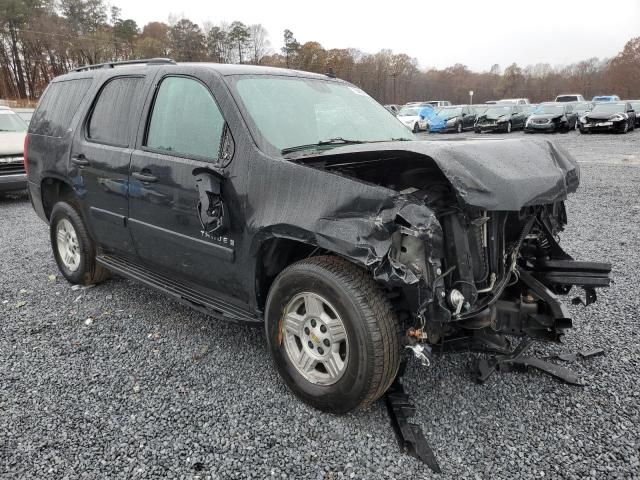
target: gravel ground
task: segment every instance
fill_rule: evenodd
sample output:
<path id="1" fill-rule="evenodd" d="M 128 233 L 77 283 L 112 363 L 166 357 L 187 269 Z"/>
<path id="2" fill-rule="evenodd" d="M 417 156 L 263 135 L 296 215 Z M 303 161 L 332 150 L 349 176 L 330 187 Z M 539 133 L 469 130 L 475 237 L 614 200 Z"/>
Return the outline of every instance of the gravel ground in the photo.
<path id="1" fill-rule="evenodd" d="M 599 302 L 587 308 L 570 306 L 575 326 L 564 345 L 537 346 L 538 354 L 602 346 L 607 355 L 570 364 L 589 384 L 583 388 L 565 385 L 537 372 L 497 374 L 483 387 L 472 382 L 468 367 L 475 354 L 456 354 L 437 358 L 428 370 L 411 362 L 405 383 L 418 407 L 417 422 L 423 426 L 444 472 L 436 476 L 415 459 L 399 453 L 382 401 L 363 411 L 341 417 L 320 413 L 300 403 L 283 385 L 270 363 L 262 330 L 214 321 L 133 282 L 117 278 L 88 290 L 75 290 L 59 275 L 50 250 L 47 226 L 35 216 L 25 196 L 0 201 L 0 477 L 11 478 L 348 478 L 508 478 L 640 478 L 640 369 L 637 286 L 640 282 L 639 232 L 640 212 L 640 134 L 581 136 L 574 132 L 553 137 L 582 160 L 582 186 L 567 204 L 570 221 L 562 242 L 571 254 L 585 260 L 610 260 L 614 265 L 612 288 L 600 292 Z"/>

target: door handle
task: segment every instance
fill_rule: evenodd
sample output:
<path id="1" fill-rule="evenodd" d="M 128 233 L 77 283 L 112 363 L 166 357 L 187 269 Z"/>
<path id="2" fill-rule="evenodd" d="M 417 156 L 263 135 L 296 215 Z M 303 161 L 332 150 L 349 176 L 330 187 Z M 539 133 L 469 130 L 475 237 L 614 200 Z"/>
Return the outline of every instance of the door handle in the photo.
<path id="1" fill-rule="evenodd" d="M 158 178 L 156 176 L 149 174 L 138 172 L 132 172 L 132 177 L 141 181 L 144 182 L 150 183 L 157 182 Z"/>
<path id="2" fill-rule="evenodd" d="M 88 159 L 86 158 L 84 154 L 79 154 L 71 157 L 71 161 L 74 165 L 79 166 L 88 166 L 90 163 Z"/>

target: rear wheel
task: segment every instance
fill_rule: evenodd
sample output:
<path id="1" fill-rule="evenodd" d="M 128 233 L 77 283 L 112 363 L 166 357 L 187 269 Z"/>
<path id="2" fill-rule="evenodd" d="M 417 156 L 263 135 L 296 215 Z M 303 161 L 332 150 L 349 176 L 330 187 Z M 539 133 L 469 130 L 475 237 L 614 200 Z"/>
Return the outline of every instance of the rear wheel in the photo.
<path id="1" fill-rule="evenodd" d="M 66 201 L 60 201 L 54 205 L 50 218 L 50 235 L 54 256 L 59 269 L 63 275 L 70 283 L 86 285 L 98 283 L 108 278 L 109 271 L 95 261 L 97 249 L 95 243 L 89 235 L 83 220 L 74 206 Z"/>
<path id="2" fill-rule="evenodd" d="M 266 328 L 268 345 L 278 371 L 291 390 L 301 399 L 315 408 L 334 413 L 344 413 L 373 402 L 386 392 L 398 372 L 400 355 L 397 320 L 389 303 L 367 271 L 337 257 L 323 256 L 303 260 L 290 266 L 278 275 L 269 292 L 266 308 Z"/>

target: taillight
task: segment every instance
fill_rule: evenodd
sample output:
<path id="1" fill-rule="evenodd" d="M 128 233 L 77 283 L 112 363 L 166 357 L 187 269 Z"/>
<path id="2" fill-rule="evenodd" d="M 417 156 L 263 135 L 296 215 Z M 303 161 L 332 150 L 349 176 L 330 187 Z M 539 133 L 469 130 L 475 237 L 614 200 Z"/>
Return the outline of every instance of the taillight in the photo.
<path id="1" fill-rule="evenodd" d="M 24 139 L 23 156 L 23 162 L 26 174 L 27 173 L 28 175 L 28 162 L 27 158 L 28 142 L 28 138 L 29 140 L 28 134 L 26 134 Z"/>

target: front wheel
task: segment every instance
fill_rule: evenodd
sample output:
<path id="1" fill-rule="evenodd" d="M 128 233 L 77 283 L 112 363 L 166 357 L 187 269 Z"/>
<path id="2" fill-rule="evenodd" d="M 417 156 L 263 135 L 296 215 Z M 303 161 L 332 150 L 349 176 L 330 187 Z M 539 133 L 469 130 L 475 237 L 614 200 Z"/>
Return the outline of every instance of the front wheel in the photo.
<path id="1" fill-rule="evenodd" d="M 414 133 L 418 133 L 419 131 L 419 126 L 417 122 L 414 125 L 412 132 Z"/>
<path id="2" fill-rule="evenodd" d="M 510 120 L 507 124 L 506 133 L 511 133 L 512 131 L 512 124 Z"/>
<path id="3" fill-rule="evenodd" d="M 457 125 L 457 133 L 462 133 L 463 131 L 463 126 L 461 122 L 460 121 Z"/>
<path id="4" fill-rule="evenodd" d="M 300 261 L 290 266 L 278 275 L 270 289 L 265 310 L 267 342 L 276 367 L 289 388 L 306 403 L 321 410 L 334 413 L 344 413 L 372 403 L 384 394 L 394 380 L 399 368 L 400 356 L 397 319 L 389 303 L 367 271 L 337 257 L 321 256 Z"/>
<path id="5" fill-rule="evenodd" d="M 72 284 L 88 285 L 98 283 L 108 278 L 108 271 L 96 262 L 97 247 L 89 234 L 82 218 L 75 207 L 70 203 L 60 201 L 54 205 L 50 218 L 50 235 L 54 256 L 59 269 L 63 276 Z"/>

